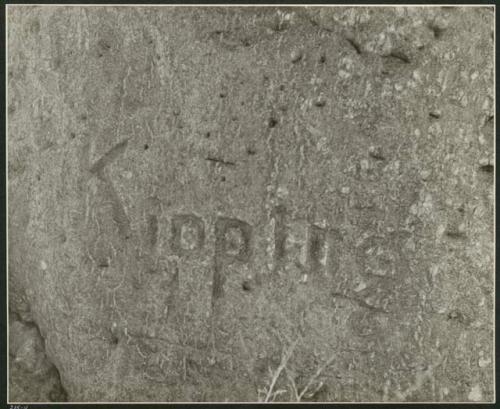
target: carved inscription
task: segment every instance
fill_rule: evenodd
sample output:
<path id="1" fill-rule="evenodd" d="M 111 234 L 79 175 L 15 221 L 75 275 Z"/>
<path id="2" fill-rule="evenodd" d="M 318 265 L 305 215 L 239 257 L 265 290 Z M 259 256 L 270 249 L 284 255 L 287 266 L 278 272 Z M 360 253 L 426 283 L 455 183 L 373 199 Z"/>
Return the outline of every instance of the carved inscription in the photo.
<path id="1" fill-rule="evenodd" d="M 343 238 L 341 232 L 335 229 L 330 229 L 328 236 L 328 259 L 327 263 L 329 274 L 334 275 L 339 272 L 340 266 L 340 254 L 342 250 L 343 242 Z"/>
<path id="2" fill-rule="evenodd" d="M 289 257 L 288 239 L 296 247 L 298 243 L 305 257 L 300 256 L 294 263 L 300 265 L 303 272 L 313 275 L 329 273 L 334 274 L 339 268 L 337 247 L 341 244 L 342 238 L 340 232 L 328 228 L 310 224 L 304 232 L 304 239 L 297 242 L 296 234 L 292 234 L 288 225 L 285 205 L 278 205 L 271 214 L 274 222 L 274 271 L 284 265 Z M 253 230 L 250 224 L 242 220 L 226 217 L 217 217 L 214 227 L 215 243 L 213 266 L 212 297 L 212 303 L 223 297 L 227 271 L 227 267 L 235 262 L 248 263 L 252 257 Z M 172 252 L 176 255 L 181 257 L 191 255 L 195 252 L 203 249 L 206 237 L 205 224 L 202 218 L 194 214 L 176 214 L 171 217 L 170 244 Z M 126 238 L 130 237 L 130 223 L 117 193 L 113 187 L 111 181 L 104 171 L 105 164 L 116 157 L 119 152 L 123 152 L 126 143 L 121 143 L 101 158 L 91 169 L 91 173 L 95 173 L 106 185 L 109 194 L 112 199 L 114 219 L 118 226 L 122 235 Z M 156 206 L 150 205 L 146 213 L 146 239 L 148 248 L 153 248 L 157 245 L 159 228 Z M 149 201 L 156 204 L 158 198 Z M 175 278 L 178 280 L 178 271 Z"/>
<path id="3" fill-rule="evenodd" d="M 106 192 L 109 196 L 111 201 L 113 214 L 113 220 L 117 223 L 120 235 L 126 239 L 131 237 L 130 221 L 129 220 L 122 202 L 111 180 L 105 171 L 105 167 L 119 156 L 125 152 L 129 140 L 124 140 L 116 145 L 100 158 L 95 164 L 91 166 L 89 170 L 91 174 L 97 176 L 104 184 Z"/>
<path id="4" fill-rule="evenodd" d="M 156 246 L 158 234 L 158 219 L 156 215 L 148 215 L 147 219 L 148 229 L 148 243 L 151 248 L 153 248 Z"/>
<path id="5" fill-rule="evenodd" d="M 286 210 L 283 204 L 275 207 L 274 211 L 272 212 L 272 216 L 274 220 L 274 253 L 275 269 L 277 268 L 284 262 L 286 254 L 286 247 L 287 229 L 285 224 L 286 220 Z"/>
<path id="6" fill-rule="evenodd" d="M 154 250 L 156 246 L 158 241 L 159 229 L 159 222 L 158 217 L 161 212 L 161 203 L 157 196 L 151 196 L 147 198 L 145 205 L 146 232 L 145 233 L 145 246 L 151 250 Z"/>
<path id="7" fill-rule="evenodd" d="M 190 251 L 200 249 L 203 247 L 205 238 L 205 229 L 203 220 L 198 216 L 191 214 L 183 214 L 181 215 L 177 215 L 172 218 L 171 243 L 172 250 L 178 255 L 185 255 Z"/>
<path id="8" fill-rule="evenodd" d="M 333 251 L 329 249 L 332 236 L 327 228 L 323 228 L 315 225 L 310 225 L 307 230 L 307 238 L 305 263 L 306 270 L 311 273 L 324 272 L 327 265 L 326 258 L 328 253 L 330 258 L 335 257 Z M 278 269 L 285 263 L 287 255 L 287 241 L 289 233 L 286 218 L 286 208 L 282 205 L 277 205 L 271 214 L 274 222 L 274 270 Z M 330 262 L 328 265 L 334 265 L 334 262 Z"/>
<path id="9" fill-rule="evenodd" d="M 216 222 L 215 227 L 215 254 L 213 284 L 213 301 L 223 296 L 223 287 L 225 279 L 223 267 L 228 265 L 236 261 L 243 262 L 248 262 L 251 256 L 251 244 L 252 228 L 247 222 L 232 218 L 219 217 Z"/>
<path id="10" fill-rule="evenodd" d="M 324 269 L 323 259 L 326 259 L 326 229 L 324 229 L 314 225 L 310 225 L 308 231 L 308 238 L 309 238 L 307 246 L 307 262 L 310 273 L 318 273 Z"/>

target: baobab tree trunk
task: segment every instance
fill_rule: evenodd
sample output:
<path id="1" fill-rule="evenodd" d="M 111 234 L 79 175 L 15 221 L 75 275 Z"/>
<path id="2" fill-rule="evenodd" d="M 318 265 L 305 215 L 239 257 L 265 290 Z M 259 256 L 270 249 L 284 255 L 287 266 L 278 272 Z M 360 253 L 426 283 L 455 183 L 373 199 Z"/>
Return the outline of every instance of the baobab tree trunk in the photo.
<path id="1" fill-rule="evenodd" d="M 23 6 L 8 6 L 8 222 L 9 258 L 10 400 L 15 401 L 309 401 L 493 401 L 493 281 L 494 79 L 492 8 L 480 7 L 213 7 Z"/>

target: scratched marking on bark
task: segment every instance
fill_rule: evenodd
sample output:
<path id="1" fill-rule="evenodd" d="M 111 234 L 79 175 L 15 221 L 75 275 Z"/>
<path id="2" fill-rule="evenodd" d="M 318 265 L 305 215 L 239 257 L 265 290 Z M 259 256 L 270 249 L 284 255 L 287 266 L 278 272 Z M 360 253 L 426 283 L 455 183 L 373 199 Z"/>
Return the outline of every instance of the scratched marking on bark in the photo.
<path id="1" fill-rule="evenodd" d="M 102 180 L 106 183 L 107 189 L 112 201 L 112 205 L 113 219 L 117 224 L 119 229 L 120 235 L 127 239 L 130 238 L 131 234 L 130 222 L 126 213 L 123 205 L 120 198 L 111 181 L 108 176 L 103 174 L 100 178 Z"/>
<path id="2" fill-rule="evenodd" d="M 145 242 L 146 247 L 151 251 L 154 251 L 158 242 L 159 236 L 159 216 L 161 213 L 161 203 L 157 196 L 153 195 L 148 197 L 145 202 L 144 216 L 146 221 Z"/>
<path id="3" fill-rule="evenodd" d="M 129 220 L 119 195 L 114 187 L 112 182 L 108 175 L 104 171 L 106 166 L 114 160 L 125 151 L 129 140 L 124 140 L 113 147 L 98 160 L 95 164 L 90 167 L 90 172 L 98 177 L 105 184 L 106 190 L 110 197 L 112 204 L 113 219 L 118 225 L 120 235 L 126 239 L 128 239 L 131 235 L 130 221 Z"/>
<path id="4" fill-rule="evenodd" d="M 285 251 L 286 247 L 287 229 L 285 224 L 286 216 L 286 209 L 284 205 L 280 205 L 275 207 L 273 211 L 272 216 L 274 220 L 274 240 L 275 246 L 274 250 L 275 268 L 276 270 L 282 264 L 285 259 L 286 255 Z"/>
<path id="5" fill-rule="evenodd" d="M 212 345 L 212 350 L 215 351 L 217 342 L 216 339 L 216 330 L 220 314 L 220 309 L 222 305 L 221 300 L 224 294 L 224 286 L 226 279 L 225 267 L 237 261 L 244 263 L 248 262 L 252 254 L 251 244 L 252 240 L 252 227 L 247 223 L 235 218 L 220 217 L 216 220 L 215 227 L 215 245 L 214 266 L 211 305 L 212 312 L 210 320 L 210 341 Z"/>
<path id="6" fill-rule="evenodd" d="M 326 230 L 312 224 L 309 228 L 309 237 L 307 251 L 307 261 L 309 269 L 312 273 L 317 273 L 323 269 L 323 265 L 321 260 L 326 252 L 325 245 L 326 247 Z"/>
<path id="7" fill-rule="evenodd" d="M 112 148 L 106 153 L 89 169 L 92 174 L 99 174 L 107 165 L 113 161 L 124 152 L 126 148 L 128 143 L 128 139 L 126 139 L 116 145 Z"/>
<path id="8" fill-rule="evenodd" d="M 247 223 L 238 219 L 221 217 L 216 221 L 215 230 L 216 241 L 215 248 L 215 261 L 213 281 L 213 289 L 212 300 L 213 302 L 222 297 L 224 292 L 223 288 L 225 280 L 223 269 L 224 265 L 230 264 L 236 261 L 246 262 L 250 259 L 251 253 L 251 243 L 252 227 Z M 239 231 L 242 240 L 236 253 L 229 248 L 231 244 L 227 238 L 227 236 L 230 230 L 235 230 Z"/>
<path id="9" fill-rule="evenodd" d="M 171 267 L 173 270 L 173 274 L 168 284 L 169 291 L 166 304 L 165 315 L 166 315 L 165 319 L 167 323 L 171 323 L 175 318 L 178 311 L 179 295 L 179 270 L 178 266 L 176 262 L 174 262 Z"/>
<path id="10" fill-rule="evenodd" d="M 148 226 L 148 242 L 150 247 L 153 248 L 156 246 L 158 235 L 158 219 L 156 215 L 149 215 L 147 220 Z"/>
<path id="11" fill-rule="evenodd" d="M 385 313 L 387 314 L 388 313 L 385 309 L 374 306 L 373 306 L 369 304 L 361 298 L 348 295 L 337 292 L 332 292 L 331 295 L 333 297 L 345 299 L 350 301 L 353 302 L 361 307 L 368 309 L 375 312 Z"/>
<path id="12" fill-rule="evenodd" d="M 185 214 L 181 215 L 176 215 L 172 218 L 171 237 L 171 246 L 175 254 L 180 255 L 186 255 L 192 250 L 198 250 L 202 248 L 204 244 L 205 236 L 204 222 L 201 218 L 193 214 Z M 187 236 L 190 231 L 192 237 Z"/>
<path id="13" fill-rule="evenodd" d="M 343 239 L 341 233 L 337 230 L 333 229 L 329 231 L 329 238 L 328 261 L 328 267 L 330 275 L 337 275 L 340 271 L 340 264 L 339 259 L 342 252 L 342 245 Z"/>

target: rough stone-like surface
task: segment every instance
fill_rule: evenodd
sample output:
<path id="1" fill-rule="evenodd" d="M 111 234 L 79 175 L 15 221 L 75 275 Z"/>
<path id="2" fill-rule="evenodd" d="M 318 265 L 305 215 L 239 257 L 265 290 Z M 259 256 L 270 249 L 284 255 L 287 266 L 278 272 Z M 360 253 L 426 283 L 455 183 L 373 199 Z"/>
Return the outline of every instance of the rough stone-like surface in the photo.
<path id="1" fill-rule="evenodd" d="M 494 170 L 493 9 L 465 7 L 359 8 L 103 7 L 9 6 L 8 11 L 8 139 L 9 220 L 10 394 L 11 401 L 144 401 L 493 401 L 493 330 L 493 180 Z"/>
<path id="2" fill-rule="evenodd" d="M 57 369 L 52 365 L 45 355 L 43 341 L 35 325 L 31 323 L 26 323 L 21 321 L 13 313 L 9 318 L 10 327 L 9 328 L 9 368 L 11 384 L 10 397 L 12 401 L 31 402 L 63 401 L 66 400 L 64 389 L 62 389 Z"/>

